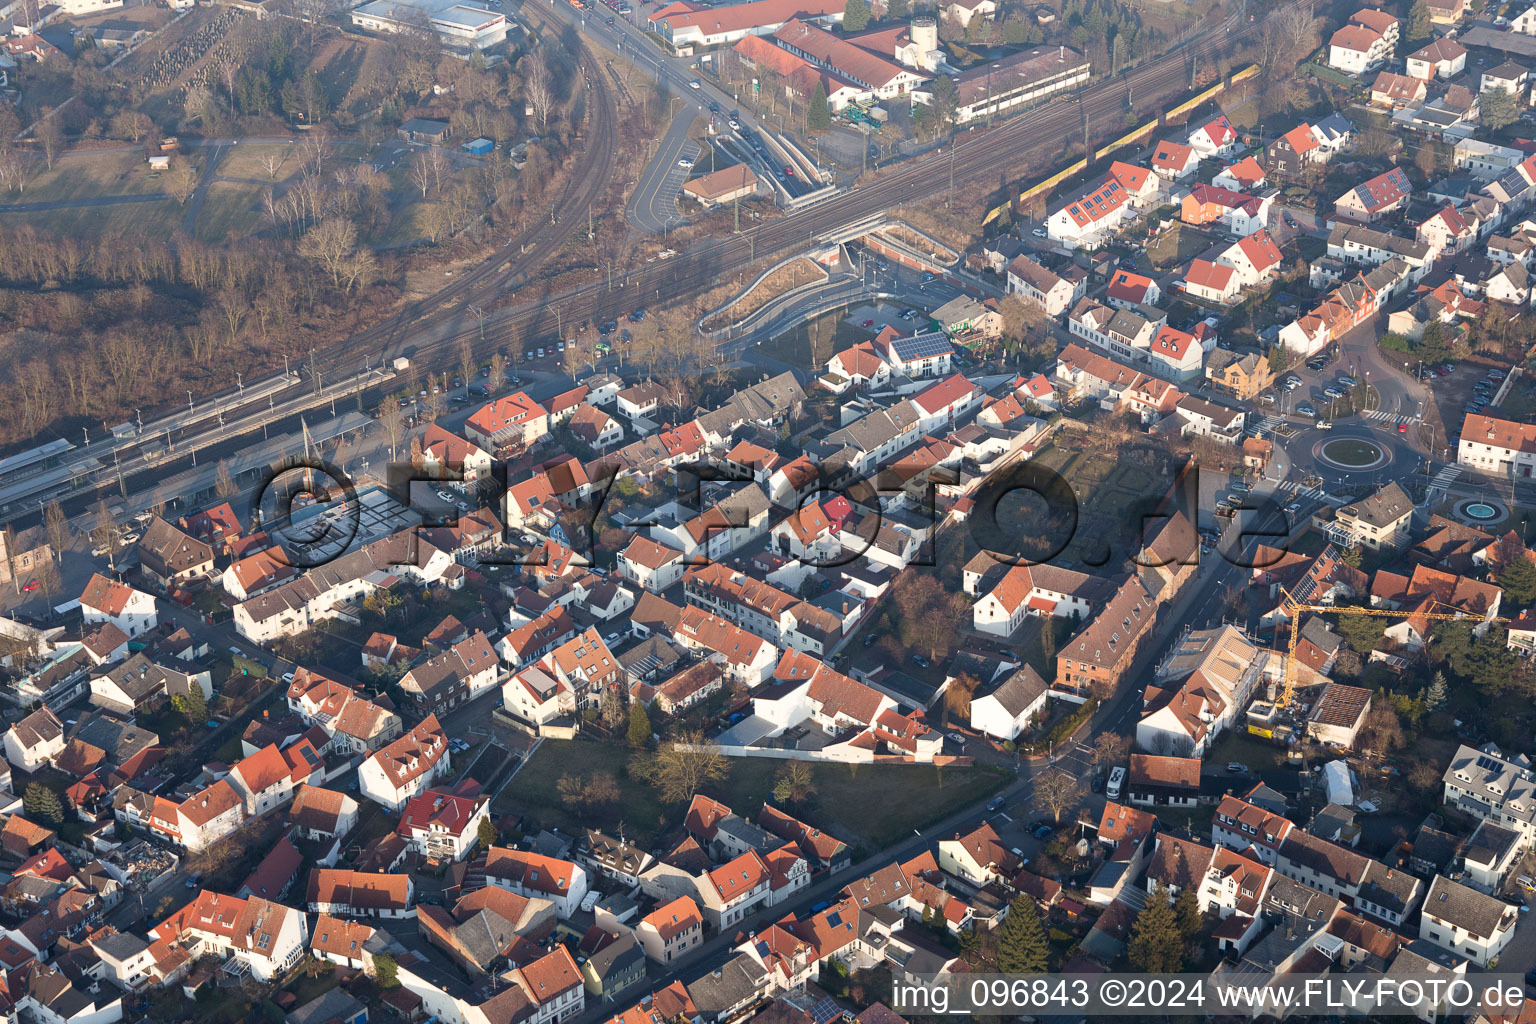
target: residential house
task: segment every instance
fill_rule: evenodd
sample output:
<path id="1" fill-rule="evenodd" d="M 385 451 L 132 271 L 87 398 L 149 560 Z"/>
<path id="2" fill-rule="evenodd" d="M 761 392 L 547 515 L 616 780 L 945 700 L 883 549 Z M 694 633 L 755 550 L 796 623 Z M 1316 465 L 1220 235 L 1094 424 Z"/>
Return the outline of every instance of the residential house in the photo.
<path id="1" fill-rule="evenodd" d="M 492 401 L 476 411 L 465 421 L 464 430 L 468 439 L 493 451 L 509 445 L 529 446 L 548 433 L 548 419 L 546 410 L 522 390 Z"/>
<path id="2" fill-rule="evenodd" d="M 1515 907 L 1471 887 L 1437 875 L 1431 882 L 1424 902 L 1418 935 L 1455 954 L 1467 957 L 1472 963 L 1485 968 L 1497 958 L 1513 937 L 1519 916 Z"/>
<path id="3" fill-rule="evenodd" d="M 1466 69 L 1468 50 L 1449 37 L 1440 37 L 1406 57 L 1406 71 L 1411 76 L 1425 81 L 1454 78 Z"/>
<path id="4" fill-rule="evenodd" d="M 584 868 L 573 862 L 513 848 L 492 846 L 487 851 L 484 871 L 487 883 L 531 899 L 545 899 L 553 902 L 557 915 L 565 919 L 575 913 L 588 891 L 588 875 Z"/>
<path id="5" fill-rule="evenodd" d="M 665 964 L 697 947 L 703 940 L 703 917 L 695 901 L 685 895 L 661 904 L 634 927 L 634 935 L 648 958 L 658 963 Z"/>
<path id="6" fill-rule="evenodd" d="M 152 939 L 178 944 L 193 954 L 233 958 L 245 966 L 258 981 L 271 982 L 297 964 L 304 952 L 308 932 L 306 916 L 296 910 L 255 897 L 239 899 L 201 889 L 195 898 L 148 933 Z"/>
<path id="7" fill-rule="evenodd" d="M 185 586 L 213 573 L 214 556 L 211 546 L 157 517 L 146 527 L 137 547 L 142 572 L 151 581 L 168 588 Z"/>
<path id="8" fill-rule="evenodd" d="M 357 917 L 402 918 L 415 916 L 414 885 L 410 874 L 354 871 L 338 868 L 315 868 L 310 872 L 307 901 L 310 912 L 336 916 Z"/>
<path id="9" fill-rule="evenodd" d="M 154 628 L 158 623 L 155 599 L 153 595 L 136 590 L 125 584 L 95 572 L 79 598 L 83 621 L 87 626 L 108 621 L 130 637 L 136 637 Z"/>
<path id="10" fill-rule="evenodd" d="M 1036 717 L 1044 713 L 1047 703 L 1049 686 L 1032 667 L 1027 665 L 1012 673 L 985 694 L 973 695 L 970 704 L 970 727 L 1002 741 L 1014 740 L 1031 726 Z"/>
<path id="11" fill-rule="evenodd" d="M 1412 185 L 1402 168 L 1392 168 L 1347 191 L 1335 201 L 1335 209 L 1338 216 L 1368 223 L 1372 223 L 1407 205 L 1412 195 Z"/>
<path id="12" fill-rule="evenodd" d="M 383 805 L 393 812 L 399 812 L 408 800 L 425 789 L 448 771 L 451 761 L 447 740 L 435 714 L 429 714 L 426 719 L 409 731 L 365 760 L 357 770 L 361 795 Z"/>
<path id="13" fill-rule="evenodd" d="M 481 824 L 489 819 L 490 799 L 479 792 L 479 786 L 468 782 L 453 790 L 429 789 L 413 797 L 406 803 L 396 830 L 407 842 L 414 852 L 429 862 L 442 863 L 462 860 L 472 851 L 478 841 Z"/>
<path id="14" fill-rule="evenodd" d="M 4 734 L 5 758 L 11 765 L 24 771 L 31 772 L 54 761 L 64 751 L 65 741 L 63 725 L 47 706 L 43 706 L 11 725 Z"/>

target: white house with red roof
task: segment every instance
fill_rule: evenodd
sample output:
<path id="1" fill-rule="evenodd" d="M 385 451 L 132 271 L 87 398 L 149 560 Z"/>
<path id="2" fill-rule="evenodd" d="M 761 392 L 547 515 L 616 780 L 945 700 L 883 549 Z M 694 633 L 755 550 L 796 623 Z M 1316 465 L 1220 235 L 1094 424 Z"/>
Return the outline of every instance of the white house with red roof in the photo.
<path id="1" fill-rule="evenodd" d="M 1201 376 L 1205 351 L 1198 339 L 1191 334 L 1164 324 L 1153 338 L 1147 352 L 1147 358 L 1163 373 L 1181 381 Z"/>
<path id="2" fill-rule="evenodd" d="M 1187 144 L 1202 158 L 1225 157 L 1230 155 L 1240 147 L 1240 140 L 1236 131 L 1227 117 L 1223 113 L 1190 132 L 1187 138 Z"/>
<path id="3" fill-rule="evenodd" d="M 1368 223 L 1377 221 L 1394 211 L 1406 207 L 1412 197 L 1412 185 L 1403 168 L 1395 167 L 1345 192 L 1335 201 L 1335 211 L 1339 216 Z"/>
<path id="4" fill-rule="evenodd" d="M 1212 184 L 1239 192 L 1250 192 L 1265 185 L 1267 181 L 1267 175 L 1264 169 L 1253 156 L 1247 156 L 1241 160 L 1227 166 L 1212 177 Z"/>
<path id="5" fill-rule="evenodd" d="M 83 620 L 87 626 L 109 621 L 130 637 L 138 636 L 154 628 L 158 623 L 155 597 L 151 594 L 137 590 L 126 584 L 95 572 L 80 597 Z"/>
<path id="6" fill-rule="evenodd" d="M 411 798 L 445 775 L 452 764 L 446 737 L 434 713 L 414 728 L 368 758 L 357 770 L 361 794 L 396 812 Z"/>
<path id="7" fill-rule="evenodd" d="M 229 780 L 244 801 L 247 817 L 260 816 L 290 801 L 298 787 L 315 775 L 317 782 L 324 772 L 324 761 L 308 739 L 302 739 L 281 751 L 276 744 L 270 744 L 238 762 L 230 771 Z"/>
<path id="8" fill-rule="evenodd" d="M 739 922 L 767 902 L 771 894 L 769 868 L 754 850 L 748 850 L 725 864 L 705 871 L 697 879 L 702 913 L 707 921 L 719 932 Z"/>
<path id="9" fill-rule="evenodd" d="M 834 374 L 862 389 L 877 389 L 889 381 L 892 368 L 872 341 L 862 341 L 834 354 L 828 361 L 826 368 L 829 374 Z"/>
<path id="10" fill-rule="evenodd" d="M 1420 80 L 1430 81 L 1436 78 L 1450 79 L 1462 73 L 1466 69 L 1468 49 L 1447 36 L 1432 41 L 1406 58 L 1406 70 L 1409 75 Z"/>
<path id="11" fill-rule="evenodd" d="M 410 849 L 426 860 L 441 863 L 461 860 L 473 850 L 478 840 L 480 824 L 489 819 L 490 801 L 475 782 L 469 781 L 450 790 L 429 789 L 409 799 L 395 831 L 408 842 Z"/>
<path id="12" fill-rule="evenodd" d="M 980 632 L 1005 637 L 1012 635 L 1029 616 L 1071 617 L 1074 613 L 1085 620 L 1091 614 L 1093 598 L 1102 592 L 1102 586 L 1085 574 L 1046 563 L 1032 565 L 1013 565 L 998 581 L 994 587 L 973 604 L 973 627 Z"/>
<path id="13" fill-rule="evenodd" d="M 586 869 L 576 863 L 520 849 L 494 846 L 488 849 L 484 868 L 486 882 L 528 898 L 540 898 L 552 901 L 559 917 L 569 917 L 577 911 L 588 890 L 589 883 Z"/>
<path id="14" fill-rule="evenodd" d="M 1059 404 L 1054 390 L 1049 380 L 1042 373 L 1037 373 L 1029 378 L 1021 381 L 1014 394 L 1026 400 L 1034 402 L 1043 409 L 1054 410 Z"/>
<path id="15" fill-rule="evenodd" d="M 1011 878 L 1022 865 L 1022 860 L 1007 847 L 989 823 L 983 822 L 968 833 L 955 835 L 938 843 L 937 864 L 942 871 L 979 887 Z"/>
<path id="16" fill-rule="evenodd" d="M 682 580 L 685 566 L 682 552 L 637 533 L 616 559 L 619 574 L 647 591 L 660 594 Z"/>
<path id="17" fill-rule="evenodd" d="M 1419 224 L 1415 231 L 1417 240 L 1430 246 L 1434 252 L 1430 259 L 1438 258 L 1438 254 L 1460 252 L 1470 247 L 1479 235 L 1474 221 L 1469 222 L 1467 216 L 1474 216 L 1469 209 L 1466 215 L 1448 203 Z"/>
<path id="18" fill-rule="evenodd" d="M 1387 37 L 1373 27 L 1353 21 L 1333 33 L 1329 41 L 1329 65 L 1338 70 L 1358 75 L 1368 72 L 1392 57 L 1395 40 L 1389 41 Z"/>
<path id="19" fill-rule="evenodd" d="M 1225 794 L 1218 805 L 1211 826 L 1211 839 L 1214 844 L 1231 849 L 1248 852 L 1263 864 L 1274 866 L 1281 845 L 1295 826 L 1288 818 L 1232 794 Z"/>
<path id="20" fill-rule="evenodd" d="M 985 393 L 964 376 L 956 373 L 928 386 L 911 398 L 920 415 L 919 430 L 925 433 L 944 430 L 955 421 L 979 406 Z"/>
<path id="21" fill-rule="evenodd" d="M 245 804 L 241 796 L 229 782 L 221 779 L 178 803 L 161 797 L 154 797 L 150 820 L 147 827 L 169 838 L 189 851 L 198 852 L 239 828 L 245 820 Z"/>
<path id="22" fill-rule="evenodd" d="M 687 896 L 680 896 L 658 906 L 634 926 L 634 937 L 648 958 L 660 964 L 666 964 L 699 945 L 703 939 L 704 918 L 694 900 Z"/>
<path id="23" fill-rule="evenodd" d="M 1230 267 L 1235 271 L 1240 287 L 1252 287 L 1268 282 L 1284 262 L 1279 248 L 1267 229 L 1261 229 L 1235 242 L 1219 255 L 1216 262 L 1220 265 Z"/>
<path id="24" fill-rule="evenodd" d="M 1096 248 L 1119 230 L 1133 211 L 1125 188 L 1117 178 L 1109 176 L 1078 197 L 1067 202 L 1049 215 L 1046 220 L 1046 232 L 1052 241 L 1070 248 Z"/>
<path id="25" fill-rule="evenodd" d="M 1109 171 L 1110 176 L 1116 179 L 1125 190 L 1129 200 L 1136 207 L 1143 208 L 1159 200 L 1161 192 L 1161 183 L 1159 177 L 1150 169 L 1137 166 L 1117 160 L 1112 162 Z"/>
<path id="26" fill-rule="evenodd" d="M 548 417 L 545 409 L 522 390 L 495 400 L 475 412 L 466 420 L 464 430 L 468 439 L 493 450 L 509 444 L 530 445 L 548 433 Z"/>
<path id="27" fill-rule="evenodd" d="M 1140 305 L 1154 306 L 1160 301 L 1162 294 L 1157 282 L 1150 277 L 1121 268 L 1112 273 L 1106 292 L 1105 300 L 1108 304 L 1117 308 L 1133 308 Z"/>
<path id="28" fill-rule="evenodd" d="M 1241 293 L 1242 282 L 1235 269 L 1230 266 L 1216 263 L 1198 257 L 1193 259 L 1185 274 L 1184 287 L 1189 294 L 1209 301 L 1225 304 L 1235 302 Z"/>
<path id="29" fill-rule="evenodd" d="M 194 956 L 232 957 L 248 967 L 253 977 L 262 982 L 270 982 L 297 964 L 303 954 L 308 935 L 307 918 L 301 911 L 255 897 L 241 899 L 205 890 L 149 932 L 151 938 L 182 946 Z"/>
<path id="30" fill-rule="evenodd" d="M 814 564 L 829 564 L 827 560 L 841 550 L 841 543 L 831 521 L 818 502 L 814 501 L 796 509 L 774 526 L 770 532 L 770 544 L 773 550 L 784 556 L 808 561 Z"/>
<path id="31" fill-rule="evenodd" d="M 1191 146 L 1170 139 L 1157 142 L 1150 163 L 1151 169 L 1160 177 L 1167 180 L 1178 180 L 1193 174 L 1198 168 L 1200 156 Z"/>
<path id="32" fill-rule="evenodd" d="M 431 473 L 455 472 L 462 475 L 462 487 L 473 488 L 489 477 L 492 465 L 491 454 L 465 438 L 453 433 L 434 423 L 428 429 L 422 440 L 422 463 L 424 471 Z"/>

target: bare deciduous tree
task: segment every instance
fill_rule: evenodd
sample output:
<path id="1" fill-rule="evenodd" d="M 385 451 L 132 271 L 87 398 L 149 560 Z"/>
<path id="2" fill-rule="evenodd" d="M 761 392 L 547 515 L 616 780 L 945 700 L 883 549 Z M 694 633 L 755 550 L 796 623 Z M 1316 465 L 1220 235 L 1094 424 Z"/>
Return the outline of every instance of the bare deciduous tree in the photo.
<path id="1" fill-rule="evenodd" d="M 404 423 L 405 419 L 404 414 L 397 401 L 389 397 L 380 411 L 379 418 L 380 426 L 390 446 L 390 456 L 392 461 L 396 458 L 399 445 L 404 436 L 405 428 Z"/>
<path id="2" fill-rule="evenodd" d="M 525 61 L 523 85 L 526 100 L 540 121 L 541 130 L 546 129 L 549 115 L 554 105 L 554 93 L 553 76 L 547 60 L 543 54 L 538 54 Z"/>
<path id="3" fill-rule="evenodd" d="M 649 781 L 664 801 L 670 803 L 686 803 L 705 786 L 724 779 L 729 772 L 729 762 L 717 746 L 711 743 L 702 732 L 684 732 L 675 743 L 663 748 L 654 755 L 641 755 L 632 763 L 631 772 Z"/>
<path id="4" fill-rule="evenodd" d="M 45 508 L 43 521 L 45 534 L 56 558 L 62 558 L 62 554 L 70 541 L 71 529 L 60 504 L 57 500 L 52 500 Z"/>
<path id="5" fill-rule="evenodd" d="M 1074 777 L 1060 769 L 1051 769 L 1036 780 L 1034 792 L 1036 800 L 1051 813 L 1053 820 L 1059 824 L 1064 813 L 1076 805 L 1082 798 L 1083 793 L 1080 785 Z"/>

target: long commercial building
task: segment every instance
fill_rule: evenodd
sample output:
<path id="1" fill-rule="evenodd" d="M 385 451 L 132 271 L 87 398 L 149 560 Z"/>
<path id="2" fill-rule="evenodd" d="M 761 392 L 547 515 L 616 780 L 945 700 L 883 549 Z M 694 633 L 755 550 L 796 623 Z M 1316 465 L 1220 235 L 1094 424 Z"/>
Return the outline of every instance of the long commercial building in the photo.
<path id="1" fill-rule="evenodd" d="M 956 122 L 963 123 L 1009 113 L 1037 102 L 1055 93 L 1073 89 L 1088 82 L 1091 74 L 1089 60 L 1077 51 L 1062 47 L 1034 47 L 994 62 L 983 62 L 953 78 L 956 89 Z M 931 104 L 933 97 L 931 88 L 918 88 L 913 93 L 914 102 Z"/>
<path id="2" fill-rule="evenodd" d="M 416 29 L 424 16 L 445 46 L 460 49 L 483 50 L 503 42 L 509 31 L 508 21 L 503 15 L 477 0 L 450 0 L 446 3 L 423 0 L 371 0 L 353 9 L 350 16 L 353 24 L 368 31 L 387 33 L 397 33 Z"/>
<path id="3" fill-rule="evenodd" d="M 845 4 L 839 0 L 755 0 L 751 2 L 718 7 L 706 7 L 684 0 L 676 0 L 649 14 L 650 26 L 681 55 L 691 55 L 695 47 L 716 47 L 732 44 L 750 35 L 771 36 L 787 23 L 796 19 L 841 23 Z"/>

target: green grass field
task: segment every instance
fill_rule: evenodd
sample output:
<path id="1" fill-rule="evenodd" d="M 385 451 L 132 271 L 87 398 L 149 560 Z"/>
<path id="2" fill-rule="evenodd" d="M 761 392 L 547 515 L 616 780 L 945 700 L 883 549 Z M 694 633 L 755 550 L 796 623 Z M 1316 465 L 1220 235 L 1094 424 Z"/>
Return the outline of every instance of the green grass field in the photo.
<path id="1" fill-rule="evenodd" d="M 625 776 L 631 751 L 624 747 L 584 741 L 546 740 L 496 801 L 496 812 L 523 814 L 540 828 L 558 827 L 572 834 L 584 826 L 614 831 L 622 824 L 629 838 L 653 838 L 680 824 L 687 806 L 663 804 L 649 785 Z M 811 824 L 826 828 L 846 840 L 874 848 L 884 846 L 998 790 L 1010 776 L 992 767 L 953 767 L 942 769 L 929 765 L 847 765 L 817 764 L 813 766 L 816 788 L 812 808 L 800 812 Z M 755 818 L 784 762 L 769 758 L 732 758 L 730 774 L 722 783 L 704 790 L 745 817 Z M 611 808 L 575 813 L 564 805 L 556 787 L 561 776 L 599 771 L 611 772 L 619 783 L 620 799 Z"/>

